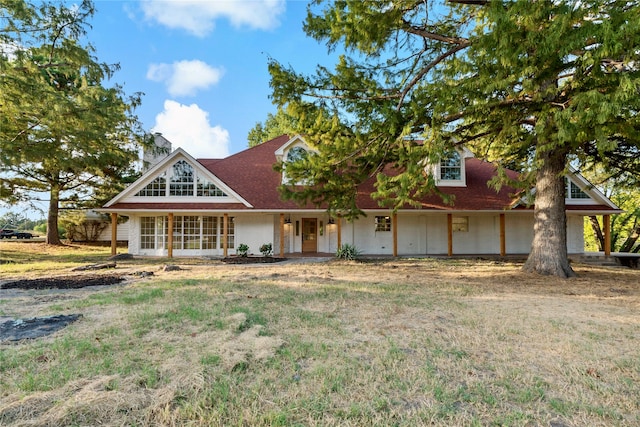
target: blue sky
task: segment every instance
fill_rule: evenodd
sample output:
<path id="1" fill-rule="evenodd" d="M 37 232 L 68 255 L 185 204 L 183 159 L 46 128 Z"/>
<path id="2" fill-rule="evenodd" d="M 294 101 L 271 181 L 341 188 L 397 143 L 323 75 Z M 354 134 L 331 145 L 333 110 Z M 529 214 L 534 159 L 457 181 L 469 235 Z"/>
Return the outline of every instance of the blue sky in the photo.
<path id="1" fill-rule="evenodd" d="M 91 20 L 85 41 L 93 45 L 98 61 L 121 66 L 109 83 L 122 85 L 126 94 L 143 92 L 142 103 L 136 112 L 145 129 L 151 132 L 160 132 L 173 143 L 173 148 L 181 147 L 197 158 L 222 158 L 248 148 L 247 135 L 257 122 L 264 122 L 268 114 L 276 111 L 269 98 L 271 92 L 267 64 L 270 57 L 291 66 L 297 71 L 312 73 L 317 64 L 329 65 L 326 46 L 306 36 L 302 29 L 308 2 L 301 0 L 150 0 L 125 1 L 115 0 L 95 0 L 96 13 Z M 35 219 L 46 216 L 48 201 L 34 201 L 18 206 L 0 206 L 0 216 L 8 212 L 18 212 Z M 73 5 L 75 0 L 67 0 L 66 4 Z"/>
<path id="2" fill-rule="evenodd" d="M 270 57 L 292 66 L 297 71 L 312 72 L 318 62 L 326 63 L 328 56 L 326 47 L 305 35 L 302 28 L 307 6 L 307 1 L 263 0 L 163 0 L 127 1 L 95 0 L 96 10 L 86 39 L 95 46 L 98 60 L 109 63 L 119 63 L 121 68 L 113 77 L 113 82 L 123 85 L 126 93 L 143 92 L 142 106 L 136 111 L 146 130 L 160 132 L 172 142 L 174 148 L 180 146 L 197 158 L 222 158 L 247 148 L 247 133 L 258 122 L 264 122 L 268 113 L 275 113 L 275 108 L 271 103 L 267 62 Z"/>

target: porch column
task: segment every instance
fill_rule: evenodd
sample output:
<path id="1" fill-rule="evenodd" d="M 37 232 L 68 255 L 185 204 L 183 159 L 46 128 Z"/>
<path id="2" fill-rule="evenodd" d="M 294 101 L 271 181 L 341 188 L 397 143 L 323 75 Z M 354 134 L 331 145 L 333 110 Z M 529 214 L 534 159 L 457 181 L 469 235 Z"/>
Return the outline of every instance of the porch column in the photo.
<path id="1" fill-rule="evenodd" d="M 336 225 L 337 223 L 337 249 L 340 249 L 342 244 L 341 243 L 341 226 L 342 218 L 339 216 L 338 215 Z"/>
<path id="2" fill-rule="evenodd" d="M 229 219 L 227 214 L 226 212 L 223 216 L 223 237 L 222 235 L 223 243 L 223 257 L 227 257 L 228 255 L 228 223 Z"/>
<path id="3" fill-rule="evenodd" d="M 611 255 L 611 228 L 610 215 L 606 214 L 608 215 L 603 215 L 604 240 L 604 253 L 607 257 Z"/>
<path id="4" fill-rule="evenodd" d="M 174 218 L 174 214 L 169 212 L 168 217 L 168 224 L 167 249 L 167 253 L 169 258 L 173 258 L 173 240 Z"/>
<path id="5" fill-rule="evenodd" d="M 280 242 L 280 257 L 284 259 L 284 250 L 285 244 L 284 246 L 284 241 L 285 233 L 284 235 L 285 221 L 285 217 L 284 213 L 281 213 L 280 216 L 279 226 Z"/>
<path id="6" fill-rule="evenodd" d="M 397 213 L 394 212 L 392 215 L 392 222 L 393 252 L 393 256 L 396 257 L 398 256 L 398 240 L 397 235 L 398 237 L 397 228 Z"/>
<path id="7" fill-rule="evenodd" d="M 111 212 L 111 228 L 112 226 L 111 235 L 111 256 L 116 255 L 117 251 L 117 213 L 113 212 L 112 214 Z"/>
<path id="8" fill-rule="evenodd" d="M 500 255 L 505 257 L 506 253 L 506 242 L 505 221 L 505 214 L 501 212 L 500 217 Z"/>
<path id="9" fill-rule="evenodd" d="M 450 213 L 448 214 L 447 215 L 447 226 L 448 248 L 448 256 L 452 256 L 453 254 L 453 225 L 452 214 Z"/>

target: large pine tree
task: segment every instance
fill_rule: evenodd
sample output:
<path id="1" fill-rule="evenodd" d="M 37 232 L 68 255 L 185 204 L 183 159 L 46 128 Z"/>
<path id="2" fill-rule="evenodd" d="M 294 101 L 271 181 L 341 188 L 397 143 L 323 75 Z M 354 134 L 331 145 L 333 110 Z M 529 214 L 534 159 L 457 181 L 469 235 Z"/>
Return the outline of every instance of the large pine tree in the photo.
<path id="1" fill-rule="evenodd" d="M 301 75 L 273 60 L 270 64 L 274 101 L 305 125 L 307 137 L 321 154 L 308 159 L 299 172 L 313 175 L 315 186 L 285 189 L 286 196 L 302 201 L 327 201 L 331 209 L 346 214 L 356 214 L 354 186 L 370 175 L 378 176 L 376 197 L 398 208 L 433 190 L 434 178 L 425 173 L 424 163 L 434 161 L 458 144 L 467 144 L 476 154 L 496 163 L 499 167 L 514 166 L 523 172 L 519 187 L 535 186 L 534 239 L 524 270 L 566 277 L 574 275 L 567 256 L 563 174 L 571 163 L 582 168 L 597 166 L 613 171 L 620 168 L 636 178 L 640 172 L 640 38 L 640 6 L 635 2 L 624 1 L 478 0 L 369 2 L 344 0 L 325 2 L 319 0 L 310 5 L 305 25 L 306 32 L 332 49 L 345 49 L 334 70 L 319 65 L 314 75 Z M 379 173 L 386 164 L 403 172 L 391 178 Z M 295 169 L 288 164 L 287 174 L 295 174 Z"/>
<path id="2" fill-rule="evenodd" d="M 139 95 L 127 97 L 119 85 L 109 87 L 104 84 L 119 67 L 99 62 L 91 45 L 81 43 L 94 10 L 93 2 L 86 0 L 79 5 L 56 2 L 34 4 L 20 0 L 0 3 L 0 135 L 0 197 L 10 202 L 32 198 L 41 193 L 48 193 L 47 243 L 61 244 L 58 232 L 58 213 L 61 204 L 81 206 L 83 202 L 118 189 L 124 175 L 128 174 L 138 157 L 137 145 L 144 142 L 143 133 L 133 110 L 140 103 Z"/>

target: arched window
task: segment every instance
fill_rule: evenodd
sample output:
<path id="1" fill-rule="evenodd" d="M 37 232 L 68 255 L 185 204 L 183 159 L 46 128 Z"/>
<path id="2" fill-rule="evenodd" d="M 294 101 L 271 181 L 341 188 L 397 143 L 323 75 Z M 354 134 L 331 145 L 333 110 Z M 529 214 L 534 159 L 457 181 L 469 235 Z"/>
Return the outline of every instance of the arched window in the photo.
<path id="1" fill-rule="evenodd" d="M 308 155 L 308 152 L 303 147 L 297 146 L 292 148 L 288 151 L 287 158 L 287 162 L 295 162 L 297 161 L 306 159 Z"/>
<path id="2" fill-rule="evenodd" d="M 169 191 L 170 196 L 194 196 L 194 170 L 192 166 L 184 160 L 180 160 L 173 165 L 172 170 L 172 175 L 170 180 Z"/>
<path id="3" fill-rule="evenodd" d="M 300 146 L 294 146 L 288 150 L 286 156 L 286 160 L 284 165 L 283 178 L 283 183 L 287 184 L 291 184 L 292 177 L 288 176 L 286 171 L 287 163 L 293 163 L 306 160 L 309 156 L 309 152 L 304 148 Z M 310 182 L 305 175 L 309 175 L 308 171 L 302 171 L 302 178 L 297 180 L 295 183 L 297 185 L 306 185 L 310 183 Z"/>

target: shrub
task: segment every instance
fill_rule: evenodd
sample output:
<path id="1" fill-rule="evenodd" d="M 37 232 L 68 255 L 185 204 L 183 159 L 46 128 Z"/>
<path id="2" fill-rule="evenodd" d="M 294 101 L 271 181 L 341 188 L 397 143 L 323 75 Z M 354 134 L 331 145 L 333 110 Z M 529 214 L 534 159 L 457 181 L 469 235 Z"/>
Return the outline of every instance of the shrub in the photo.
<path id="1" fill-rule="evenodd" d="M 272 253 L 272 244 L 270 243 L 266 243 L 262 245 L 261 245 L 259 249 L 263 256 L 266 257 L 271 255 Z"/>
<path id="2" fill-rule="evenodd" d="M 360 256 L 361 252 L 353 245 L 349 244 L 343 244 L 336 252 L 336 257 L 342 259 L 349 260 L 353 260 Z"/>
<path id="3" fill-rule="evenodd" d="M 245 244 L 240 244 L 236 250 L 236 254 L 241 257 L 246 257 L 248 256 L 249 246 Z"/>

